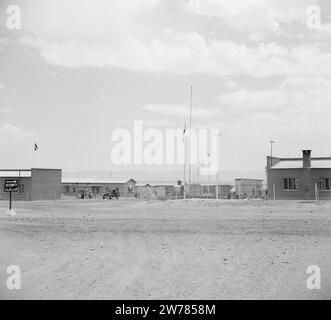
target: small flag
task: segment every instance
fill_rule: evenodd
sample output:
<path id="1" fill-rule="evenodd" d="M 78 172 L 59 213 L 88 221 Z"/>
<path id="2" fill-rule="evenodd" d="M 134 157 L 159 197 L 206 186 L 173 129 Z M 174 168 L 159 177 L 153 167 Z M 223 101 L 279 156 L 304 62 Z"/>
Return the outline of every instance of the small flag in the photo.
<path id="1" fill-rule="evenodd" d="M 38 146 L 36 142 L 34 145 L 34 151 L 37 151 L 39 147 Z"/>

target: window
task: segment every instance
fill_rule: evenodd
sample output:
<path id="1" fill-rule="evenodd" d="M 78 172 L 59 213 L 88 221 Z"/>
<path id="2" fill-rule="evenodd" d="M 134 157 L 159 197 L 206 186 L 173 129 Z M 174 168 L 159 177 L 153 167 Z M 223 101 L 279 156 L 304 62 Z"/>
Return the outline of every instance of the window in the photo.
<path id="1" fill-rule="evenodd" d="M 321 178 L 320 181 L 320 189 L 321 191 L 330 190 L 330 182 L 331 178 Z"/>
<path id="2" fill-rule="evenodd" d="M 284 181 L 284 190 L 298 190 L 299 188 L 299 180 L 295 178 L 285 178 Z"/>

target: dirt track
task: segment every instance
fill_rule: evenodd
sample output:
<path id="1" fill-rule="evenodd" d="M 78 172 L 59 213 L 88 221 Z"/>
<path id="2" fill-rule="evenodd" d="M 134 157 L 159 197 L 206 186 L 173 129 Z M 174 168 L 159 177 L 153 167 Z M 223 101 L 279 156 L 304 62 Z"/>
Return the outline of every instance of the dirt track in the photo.
<path id="1" fill-rule="evenodd" d="M 177 201 L 149 203 L 138 201 L 74 201 L 15 203 L 17 216 L 8 218 L 4 213 L 7 203 L 0 201 L 0 298 L 49 299 L 224 299 L 331 299 L 331 203 L 323 202 L 319 205 L 313 203 L 293 202 L 236 201 Z M 6 286 L 6 268 L 10 265 L 19 265 L 22 272 L 22 289 L 9 291 Z M 318 265 L 322 272 L 322 289 L 311 291 L 306 288 L 307 268 L 311 265 Z"/>

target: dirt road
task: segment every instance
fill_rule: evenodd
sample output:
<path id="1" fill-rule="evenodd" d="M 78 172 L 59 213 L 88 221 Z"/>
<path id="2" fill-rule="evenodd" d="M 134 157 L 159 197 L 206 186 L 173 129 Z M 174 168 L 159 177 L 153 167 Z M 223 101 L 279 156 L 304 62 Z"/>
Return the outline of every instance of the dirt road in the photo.
<path id="1" fill-rule="evenodd" d="M 27 299 L 319 299 L 331 299 L 331 203 L 323 202 L 319 205 L 313 203 L 291 202 L 191 200 L 191 201 L 146 202 L 133 200 L 103 201 L 74 201 L 15 203 L 17 215 L 11 218 L 4 214 L 7 203 L 0 201 L 0 298 Z M 21 290 L 8 290 L 6 284 L 7 275 L 6 270 L 9 265 L 18 265 L 21 270 Z M 322 273 L 321 290 L 307 290 L 306 281 L 309 276 L 306 271 L 310 265 L 318 265 Z"/>

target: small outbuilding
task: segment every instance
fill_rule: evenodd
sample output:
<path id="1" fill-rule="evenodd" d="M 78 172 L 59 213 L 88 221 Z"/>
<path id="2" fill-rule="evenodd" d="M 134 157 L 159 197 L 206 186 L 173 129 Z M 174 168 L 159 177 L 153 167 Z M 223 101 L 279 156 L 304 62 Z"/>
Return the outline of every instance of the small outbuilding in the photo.
<path id="1" fill-rule="evenodd" d="M 30 169 L 0 169 L 0 200 L 9 200 L 9 193 L 5 191 L 5 185 L 7 180 L 17 181 L 18 187 L 17 192 L 13 192 L 13 200 L 29 201 L 40 200 L 59 200 L 61 197 L 61 189 L 62 169 L 47 169 L 34 168 Z"/>
<path id="2" fill-rule="evenodd" d="M 250 199 L 259 198 L 263 197 L 263 180 L 261 179 L 253 179 L 237 178 L 239 179 L 235 179 L 235 194 L 237 198 L 242 199 Z"/>
<path id="3" fill-rule="evenodd" d="M 289 158 L 267 157 L 267 168 L 266 166 L 268 189 L 268 199 L 285 200 L 313 200 L 317 199 L 326 200 L 331 200 L 331 190 L 330 186 L 331 180 L 331 157 L 311 157 L 311 150 L 302 150 L 302 158 Z"/>

